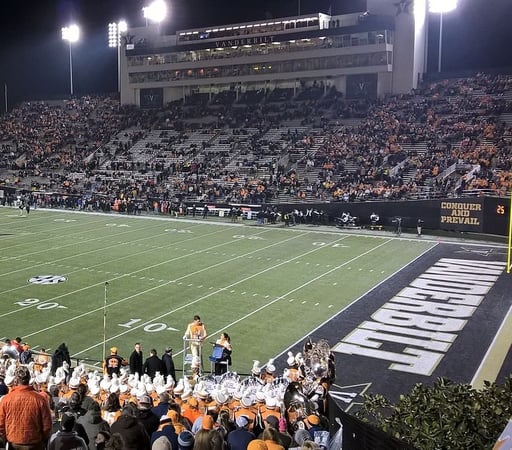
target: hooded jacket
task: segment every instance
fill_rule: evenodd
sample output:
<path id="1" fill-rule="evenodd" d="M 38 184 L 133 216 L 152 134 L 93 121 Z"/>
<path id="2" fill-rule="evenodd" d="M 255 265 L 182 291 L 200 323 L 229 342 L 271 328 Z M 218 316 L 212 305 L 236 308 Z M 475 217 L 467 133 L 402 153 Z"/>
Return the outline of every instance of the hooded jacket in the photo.
<path id="1" fill-rule="evenodd" d="M 139 420 L 134 417 L 122 414 L 111 426 L 111 433 L 118 433 L 122 436 L 125 445 L 123 450 L 150 450 L 151 448 L 149 435 L 147 433 L 143 424 Z"/>
<path id="2" fill-rule="evenodd" d="M 96 403 L 95 405 L 91 405 L 91 409 L 90 409 L 82 416 L 77 419 L 77 423 L 82 425 L 89 439 L 89 450 L 95 450 L 95 438 L 99 431 L 106 431 L 110 432 L 110 426 L 106 421 L 102 419 L 101 414 L 100 406 Z"/>

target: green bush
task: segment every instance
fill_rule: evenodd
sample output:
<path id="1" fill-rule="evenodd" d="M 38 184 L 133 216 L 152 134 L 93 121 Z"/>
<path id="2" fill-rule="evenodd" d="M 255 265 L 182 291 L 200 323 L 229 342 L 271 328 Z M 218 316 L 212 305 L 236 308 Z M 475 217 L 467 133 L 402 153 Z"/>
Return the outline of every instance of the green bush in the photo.
<path id="1" fill-rule="evenodd" d="M 451 450 L 472 449 L 476 450 L 491 449 L 512 415 L 512 378 L 510 375 L 503 384 L 486 382 L 482 390 L 473 389 L 470 385 L 456 383 L 441 377 L 431 386 L 426 386 L 420 383 L 415 385 L 409 394 L 401 395 L 397 404 L 392 404 L 382 395 L 365 395 L 363 407 L 357 412 L 358 418 L 375 424 L 384 431 L 399 439 L 406 441 L 420 450 Z"/>

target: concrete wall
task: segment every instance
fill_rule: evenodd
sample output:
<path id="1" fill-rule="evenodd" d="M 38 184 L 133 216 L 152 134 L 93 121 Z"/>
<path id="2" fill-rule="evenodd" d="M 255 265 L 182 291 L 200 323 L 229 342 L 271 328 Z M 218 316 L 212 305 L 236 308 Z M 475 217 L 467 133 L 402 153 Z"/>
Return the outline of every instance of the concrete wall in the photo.
<path id="1" fill-rule="evenodd" d="M 394 16 L 395 20 L 395 32 L 393 46 L 393 68 L 392 93 L 408 93 L 417 86 L 422 74 L 425 72 L 427 28 L 427 0 L 415 0 L 400 2 L 396 0 L 367 0 L 367 8 L 370 13 Z"/>

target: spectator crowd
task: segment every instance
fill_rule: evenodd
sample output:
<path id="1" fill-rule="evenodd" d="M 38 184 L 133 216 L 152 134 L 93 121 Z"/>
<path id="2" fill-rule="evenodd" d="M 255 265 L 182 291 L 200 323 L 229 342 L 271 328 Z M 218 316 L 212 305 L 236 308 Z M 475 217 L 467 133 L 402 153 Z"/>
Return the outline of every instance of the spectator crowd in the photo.
<path id="1" fill-rule="evenodd" d="M 310 92 L 325 92 L 306 85 L 294 99 L 285 89 L 277 96 L 260 92 L 253 104 L 234 103 L 232 96 L 222 96 L 206 104 L 203 96 L 172 103 L 160 110 L 143 110 L 133 107 L 122 107 L 113 98 L 90 96 L 58 102 L 27 102 L 0 117 L 0 184 L 33 192 L 35 204 L 54 207 L 56 200 L 44 194 L 57 192 L 76 208 L 108 208 L 115 205 L 122 210 L 154 209 L 155 200 L 160 213 L 165 212 L 182 202 L 267 204 L 278 202 L 382 200 L 439 196 L 458 196 L 467 191 L 478 194 L 505 195 L 510 189 L 512 123 L 500 119 L 512 111 L 512 76 L 478 74 L 473 77 L 427 82 L 409 94 L 377 99 L 346 100 L 332 87 L 320 98 Z"/>
<path id="2" fill-rule="evenodd" d="M 272 358 L 263 369 L 256 360 L 250 373 L 243 377 L 227 370 L 221 375 L 197 373 L 193 376 L 184 374 L 177 382 L 172 357 L 172 349 L 166 349 L 167 363 L 152 349 L 148 358 L 144 359 L 141 343 L 136 343 L 130 357 L 126 359 L 119 355 L 116 347 L 111 348 L 101 371 L 77 361 L 74 368 L 67 347 L 63 342 L 51 356 L 45 349 L 33 350 L 19 338 L 6 340 L 0 350 L 0 437 L 5 448 L 21 450 L 88 449 L 171 450 L 247 450 L 328 449 L 331 436 L 327 413 L 327 394 L 334 377 L 332 357 L 322 341 L 305 343 L 304 353 L 288 353 L 287 366 L 279 376 Z M 309 357 L 315 360 L 315 377 L 308 363 Z"/>

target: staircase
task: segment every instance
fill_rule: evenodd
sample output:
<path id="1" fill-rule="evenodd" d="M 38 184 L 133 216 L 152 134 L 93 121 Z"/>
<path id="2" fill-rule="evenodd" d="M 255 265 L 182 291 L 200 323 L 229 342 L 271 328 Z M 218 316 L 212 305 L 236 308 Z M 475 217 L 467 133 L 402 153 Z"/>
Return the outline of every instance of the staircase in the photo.
<path id="1" fill-rule="evenodd" d="M 427 151 L 428 151 L 427 147 L 427 143 L 424 141 L 419 141 L 421 142 L 411 143 L 401 143 L 400 146 L 404 152 L 406 152 L 408 156 L 413 155 L 417 155 L 422 156 L 426 155 Z"/>

